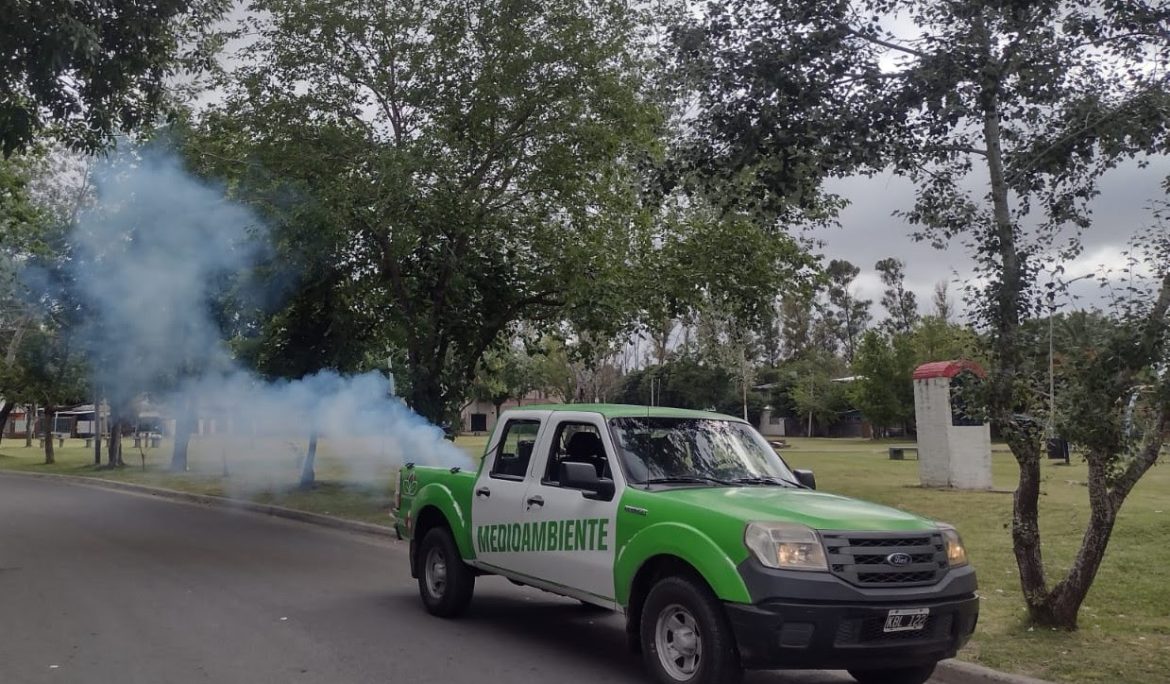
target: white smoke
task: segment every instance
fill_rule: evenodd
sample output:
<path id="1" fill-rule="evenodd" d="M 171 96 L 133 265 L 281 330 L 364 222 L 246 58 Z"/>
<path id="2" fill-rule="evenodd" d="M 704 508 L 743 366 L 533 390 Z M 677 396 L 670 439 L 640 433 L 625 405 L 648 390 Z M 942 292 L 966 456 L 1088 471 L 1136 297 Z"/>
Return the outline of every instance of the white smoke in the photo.
<path id="1" fill-rule="evenodd" d="M 348 482 L 384 486 L 391 472 L 405 461 L 448 466 L 469 466 L 467 454 L 442 437 L 442 431 L 411 411 L 394 395 L 392 378 L 376 371 L 346 378 L 330 371 L 297 380 L 267 381 L 242 367 L 232 356 L 216 320 L 232 315 L 231 306 L 217 308 L 218 299 L 229 287 L 233 302 L 261 301 L 273 297 L 272 286 L 252 277 L 252 267 L 269 253 L 267 228 L 250 209 L 226 199 L 223 189 L 192 177 L 173 155 L 149 150 L 114 156 L 95 172 L 96 204 L 80 217 L 72 234 L 71 283 L 89 314 L 79 333 L 93 360 L 94 384 L 104 396 L 125 400 L 152 389 L 173 420 L 191 399 L 204 428 L 216 432 L 215 439 L 195 438 L 191 453 L 192 467 L 210 471 L 225 465 L 232 486 L 243 491 L 295 485 L 311 429 L 320 433 L 318 468 Z"/>

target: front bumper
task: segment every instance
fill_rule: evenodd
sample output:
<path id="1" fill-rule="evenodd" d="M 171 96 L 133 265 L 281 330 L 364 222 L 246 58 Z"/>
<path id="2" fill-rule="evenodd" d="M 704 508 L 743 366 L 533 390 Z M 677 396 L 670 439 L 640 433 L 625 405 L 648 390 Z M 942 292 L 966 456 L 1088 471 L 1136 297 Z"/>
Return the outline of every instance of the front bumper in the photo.
<path id="1" fill-rule="evenodd" d="M 903 667 L 930 663 L 954 656 L 970 637 L 978 620 L 979 600 L 973 593 L 965 596 L 921 601 L 901 601 L 886 603 L 818 603 L 781 600 L 768 600 L 755 604 L 725 604 L 737 641 L 743 667 L 757 669 L 834 669 Z M 883 629 L 889 610 L 898 608 L 930 608 L 929 618 L 921 631 L 885 633 Z"/>

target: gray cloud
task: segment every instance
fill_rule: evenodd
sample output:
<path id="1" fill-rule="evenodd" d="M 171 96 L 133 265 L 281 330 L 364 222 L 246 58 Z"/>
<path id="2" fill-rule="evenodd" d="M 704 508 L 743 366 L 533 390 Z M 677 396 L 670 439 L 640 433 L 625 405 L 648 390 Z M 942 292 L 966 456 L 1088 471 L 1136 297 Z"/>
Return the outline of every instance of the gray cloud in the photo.
<path id="1" fill-rule="evenodd" d="M 874 300 L 873 314 L 879 319 L 885 317 L 879 303 L 882 287 L 873 266 L 880 259 L 893 255 L 906 261 L 907 285 L 917 294 L 921 308 L 926 311 L 935 283 L 941 280 L 965 282 L 972 276 L 973 256 L 958 241 L 943 251 L 911 238 L 912 227 L 893 213 L 911 208 L 914 198 L 913 184 L 909 180 L 888 174 L 871 177 L 852 177 L 832 182 L 827 188 L 851 202 L 839 218 L 840 226 L 816 230 L 812 235 L 825 243 L 820 252 L 826 259 L 843 258 L 860 267 L 862 272 L 857 281 L 858 295 Z M 1121 266 L 1123 252 L 1135 232 L 1151 225 L 1150 202 L 1167 196 L 1161 184 L 1170 172 L 1170 159 L 1155 159 L 1144 170 L 1135 162 L 1123 164 L 1103 177 L 1100 184 L 1101 195 L 1092 203 L 1094 226 L 1083 234 L 1083 254 L 1065 267 L 1069 278 Z M 1090 280 L 1074 284 L 1071 291 L 1084 306 L 1097 300 L 1097 285 Z M 962 306 L 958 285 L 952 284 L 951 291 L 956 305 Z"/>

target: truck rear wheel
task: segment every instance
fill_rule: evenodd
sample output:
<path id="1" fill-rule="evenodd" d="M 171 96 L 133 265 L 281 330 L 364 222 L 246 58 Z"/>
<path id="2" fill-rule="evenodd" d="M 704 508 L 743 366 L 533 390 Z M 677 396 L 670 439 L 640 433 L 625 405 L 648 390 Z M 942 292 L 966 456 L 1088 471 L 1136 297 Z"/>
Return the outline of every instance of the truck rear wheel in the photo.
<path id="1" fill-rule="evenodd" d="M 661 684 L 733 684 L 743 676 L 732 631 L 719 602 L 706 585 L 685 576 L 670 576 L 661 580 L 650 589 L 643 608 L 640 635 L 643 657 L 647 667 Z"/>
<path id="2" fill-rule="evenodd" d="M 444 527 L 435 527 L 427 532 L 418 548 L 418 582 L 421 598 L 428 612 L 439 617 L 455 617 L 466 609 L 473 595 L 475 577 L 470 568 L 463 562 L 450 531 Z"/>
<path id="3" fill-rule="evenodd" d="M 935 662 L 925 665 L 901 668 L 866 670 L 848 670 L 849 674 L 860 684 L 923 684 L 929 680 L 936 667 Z"/>

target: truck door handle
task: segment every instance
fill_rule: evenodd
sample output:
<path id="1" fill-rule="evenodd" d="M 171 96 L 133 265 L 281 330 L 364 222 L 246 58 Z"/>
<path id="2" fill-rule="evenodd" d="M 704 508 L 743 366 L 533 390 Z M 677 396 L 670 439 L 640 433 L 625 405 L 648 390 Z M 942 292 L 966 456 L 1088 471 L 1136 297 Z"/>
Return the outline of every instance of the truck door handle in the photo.
<path id="1" fill-rule="evenodd" d="M 482 487 L 476 490 L 476 497 L 490 497 L 490 490 L 486 487 Z"/>
<path id="2" fill-rule="evenodd" d="M 544 502 L 543 498 L 539 496 L 534 496 L 527 499 L 527 503 L 529 507 L 536 505 L 543 506 Z"/>

